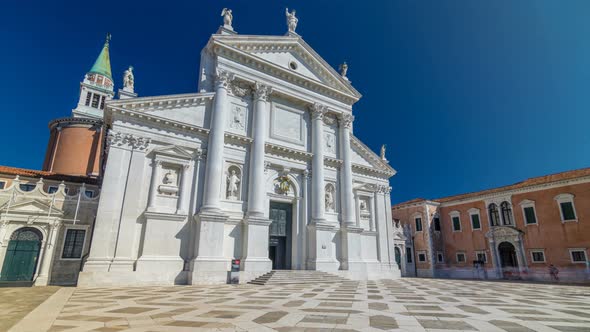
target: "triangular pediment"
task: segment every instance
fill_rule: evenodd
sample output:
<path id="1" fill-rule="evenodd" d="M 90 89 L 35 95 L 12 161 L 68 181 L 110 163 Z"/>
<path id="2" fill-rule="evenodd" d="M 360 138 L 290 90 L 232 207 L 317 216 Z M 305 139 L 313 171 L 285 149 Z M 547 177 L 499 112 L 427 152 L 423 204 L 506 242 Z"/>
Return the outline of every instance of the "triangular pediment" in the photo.
<path id="1" fill-rule="evenodd" d="M 360 93 L 353 87 L 348 80 L 344 78 L 318 54 L 304 41 L 300 37 L 292 36 L 254 36 L 232 35 L 218 35 L 213 37 L 214 41 L 219 45 L 223 45 L 238 52 L 250 55 L 259 61 L 267 63 L 281 69 L 281 74 L 285 74 L 290 73 L 304 77 L 309 80 L 320 83 L 340 92 L 350 96 L 357 100 L 361 97 Z"/>
<path id="2" fill-rule="evenodd" d="M 32 199 L 15 203 L 12 203 L 9 209 L 9 213 L 14 214 L 45 215 L 49 214 L 51 208 L 51 216 L 62 216 L 64 212 L 54 206 L 51 207 L 50 205 L 43 201 L 38 199 Z M 4 212 L 7 208 L 7 203 L 0 208 Z"/>
<path id="3" fill-rule="evenodd" d="M 192 154 L 183 148 L 173 145 L 169 145 L 171 146 L 165 146 L 152 149 L 152 153 L 159 155 L 163 155 L 178 158 L 186 159 L 190 159 L 193 157 Z"/>
<path id="4" fill-rule="evenodd" d="M 387 162 L 382 160 L 378 155 L 371 150 L 357 138 L 355 136 L 351 136 L 351 160 L 353 165 L 357 165 L 363 167 L 385 172 L 393 176 L 396 172 Z"/>

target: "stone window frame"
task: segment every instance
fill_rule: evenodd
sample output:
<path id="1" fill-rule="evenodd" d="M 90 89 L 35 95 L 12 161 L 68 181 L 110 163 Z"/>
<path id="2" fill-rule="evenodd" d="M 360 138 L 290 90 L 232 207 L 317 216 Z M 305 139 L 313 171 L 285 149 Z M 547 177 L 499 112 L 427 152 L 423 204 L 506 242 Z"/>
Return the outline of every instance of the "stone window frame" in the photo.
<path id="1" fill-rule="evenodd" d="M 413 221 L 413 226 L 415 230 L 416 234 L 418 232 L 423 232 L 424 228 L 424 219 L 421 213 L 417 212 L 413 214 L 412 215 L 411 217 Z M 416 224 L 417 226 L 416 220 L 419 219 L 420 219 L 420 230 L 418 230 Z"/>
<path id="2" fill-rule="evenodd" d="M 539 220 L 536 211 L 535 201 L 526 199 L 522 201 L 518 204 L 521 206 L 521 211 L 523 215 L 523 220 L 525 227 L 528 226 L 535 226 L 539 224 Z M 533 210 L 535 218 L 535 223 L 527 223 L 526 213 L 525 212 L 525 208 L 533 208 Z"/>
<path id="3" fill-rule="evenodd" d="M 462 227 L 460 215 L 460 212 L 456 210 L 449 212 L 449 215 L 451 219 L 451 226 L 452 232 L 462 232 Z M 455 230 L 454 220 L 452 219 L 455 217 L 457 217 L 459 221 L 459 229 L 457 230 Z"/>
<path id="4" fill-rule="evenodd" d="M 563 193 L 558 195 L 553 199 L 557 202 L 557 203 L 559 210 L 560 219 L 562 223 L 571 222 L 578 222 L 578 215 L 576 211 L 574 200 L 575 196 L 573 194 L 567 193 Z M 564 218 L 561 204 L 563 203 L 567 203 L 567 202 L 571 203 L 574 215 L 575 218 L 573 219 L 564 220 Z"/>
<path id="5" fill-rule="evenodd" d="M 428 256 L 426 251 L 424 250 L 420 250 L 416 251 L 417 261 L 419 263 L 424 263 L 428 262 Z M 420 255 L 422 255 L 424 256 L 424 260 L 422 260 L 420 259 Z"/>
<path id="6" fill-rule="evenodd" d="M 436 254 L 436 263 L 444 263 L 444 255 L 443 251 L 437 251 Z"/>
<path id="7" fill-rule="evenodd" d="M 468 210 L 468 212 L 470 219 L 470 223 L 472 230 L 473 231 L 478 230 L 482 230 L 482 222 L 481 217 L 480 210 L 476 208 L 472 208 Z M 479 228 L 474 228 L 473 221 L 473 215 L 477 215 L 478 216 L 479 224 Z"/>
<path id="8" fill-rule="evenodd" d="M 59 253 L 58 251 L 59 256 L 59 260 L 64 261 L 80 261 L 84 256 L 84 251 L 86 247 L 86 244 L 88 240 L 89 230 L 89 225 L 75 225 L 67 225 L 64 227 L 61 246 Z M 66 238 L 68 230 L 72 229 L 77 230 L 83 230 L 85 231 L 84 235 L 84 239 L 82 245 L 82 250 L 80 258 L 64 258 L 63 253 L 65 246 Z"/>
<path id="9" fill-rule="evenodd" d="M 573 264 L 586 264 L 586 263 L 588 260 L 588 255 L 586 249 L 586 248 L 568 248 L 570 259 Z M 573 256 L 573 252 L 583 252 L 584 254 L 585 260 L 583 261 L 574 261 Z"/>
<path id="10" fill-rule="evenodd" d="M 546 258 L 545 251 L 544 249 L 530 249 L 529 252 L 530 250 L 531 263 L 536 264 L 541 264 L 546 262 Z M 534 255 L 534 253 L 540 253 L 538 252 L 542 253 L 543 257 L 543 261 L 535 260 Z"/>
<path id="11" fill-rule="evenodd" d="M 436 213 L 433 217 L 433 231 L 438 232 L 440 233 L 442 230 L 441 219 L 438 213 Z M 436 229 L 436 225 L 438 224 L 438 229 Z M 436 222 L 438 219 L 438 223 Z"/>
<path id="12" fill-rule="evenodd" d="M 484 258 L 483 263 L 484 261 L 484 264 L 488 263 L 487 253 L 486 250 L 476 250 L 475 253 L 475 257 L 478 261 L 478 255 L 483 254 Z"/>
<path id="13" fill-rule="evenodd" d="M 458 264 L 466 264 L 467 260 L 467 256 L 465 251 L 457 251 L 455 256 L 457 265 Z M 463 261 L 459 260 L 459 256 L 462 255 L 463 257 Z"/>

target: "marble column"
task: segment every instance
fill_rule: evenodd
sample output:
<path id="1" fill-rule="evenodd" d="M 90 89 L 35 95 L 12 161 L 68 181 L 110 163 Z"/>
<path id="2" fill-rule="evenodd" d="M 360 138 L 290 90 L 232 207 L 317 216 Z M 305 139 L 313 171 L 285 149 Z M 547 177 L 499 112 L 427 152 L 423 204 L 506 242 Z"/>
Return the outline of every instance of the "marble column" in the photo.
<path id="1" fill-rule="evenodd" d="M 267 101 L 271 92 L 271 88 L 256 82 L 254 94 L 254 111 L 253 142 L 251 146 L 249 177 L 249 184 L 248 209 L 247 213 L 249 217 L 263 217 L 265 210 L 265 174 L 264 169 L 266 130 L 268 123 L 268 118 Z"/>
<path id="2" fill-rule="evenodd" d="M 267 101 L 271 92 L 271 88 L 256 82 L 254 94 L 254 111 L 253 142 L 251 146 L 249 174 L 248 197 L 248 209 L 246 217 L 244 220 L 243 247 L 243 258 L 241 267 L 245 281 L 250 280 L 272 270 L 272 263 L 269 258 L 268 248 L 270 219 L 264 217 L 265 209 L 266 188 L 265 173 L 265 144 L 268 112 L 267 107 Z"/>
<path id="3" fill-rule="evenodd" d="M 373 195 L 369 196 L 370 217 L 370 226 L 369 224 L 370 231 L 375 231 L 375 215 L 376 211 L 375 200 L 375 195 L 373 192 Z"/>
<path id="4" fill-rule="evenodd" d="M 327 110 L 326 106 L 316 103 L 310 108 L 312 119 L 312 151 L 313 155 L 312 160 L 312 182 L 311 189 L 313 197 L 312 198 L 312 221 L 316 224 L 325 223 L 325 202 L 324 171 L 323 118 Z"/>
<path id="5" fill-rule="evenodd" d="M 341 114 L 339 118 L 340 157 L 343 161 L 341 172 L 341 183 L 342 221 L 347 226 L 351 226 L 355 225 L 355 206 L 353 190 L 352 161 L 351 163 L 350 132 L 351 125 L 354 118 L 351 114 Z"/>
<path id="6" fill-rule="evenodd" d="M 216 78 L 215 85 L 215 96 L 209 135 L 208 140 L 208 156 L 206 162 L 203 205 L 201 211 L 218 211 L 220 208 L 220 201 L 223 176 L 223 162 L 224 140 L 224 135 L 228 110 L 227 103 L 227 98 L 228 88 L 234 76 L 224 71 L 219 71 Z"/>
<path id="7" fill-rule="evenodd" d="M 227 97 L 229 85 L 233 79 L 233 75 L 224 71 L 218 71 L 215 84 L 215 96 L 208 142 L 203 195 L 203 204 L 198 215 L 195 219 L 198 224 L 195 235 L 196 239 L 194 250 L 196 256 L 191 262 L 191 273 L 189 277 L 189 283 L 193 284 L 214 283 L 225 283 L 230 262 L 224 255 L 224 226 L 229 217 L 222 213 L 220 203 L 222 182 L 225 178 L 223 172 L 224 135 L 228 112 Z"/>

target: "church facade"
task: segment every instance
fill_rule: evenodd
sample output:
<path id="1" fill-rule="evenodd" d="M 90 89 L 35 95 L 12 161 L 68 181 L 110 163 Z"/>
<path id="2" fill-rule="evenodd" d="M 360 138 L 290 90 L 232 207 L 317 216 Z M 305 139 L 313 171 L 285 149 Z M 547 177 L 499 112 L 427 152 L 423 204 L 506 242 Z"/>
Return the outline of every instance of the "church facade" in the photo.
<path id="1" fill-rule="evenodd" d="M 389 180 L 395 173 L 382 152 L 381 156 L 374 153 L 353 134 L 353 106 L 361 97 L 348 80 L 346 63 L 336 72 L 296 33 L 297 19 L 293 13 L 286 12 L 289 32 L 283 36 L 238 35 L 233 29 L 231 10 L 224 10 L 224 24 L 210 39 L 201 54 L 198 93 L 137 98 L 133 88 L 133 74 L 128 70 L 119 100 L 107 100 L 101 112 L 92 111 L 81 115 L 103 121 L 107 129 L 104 175 L 90 252 L 78 280 L 80 285 L 174 284 L 226 283 L 232 259 L 239 259 L 241 281 L 248 281 L 274 269 L 317 270 L 332 272 L 352 279 L 395 278 L 401 275 L 395 260 Z"/>

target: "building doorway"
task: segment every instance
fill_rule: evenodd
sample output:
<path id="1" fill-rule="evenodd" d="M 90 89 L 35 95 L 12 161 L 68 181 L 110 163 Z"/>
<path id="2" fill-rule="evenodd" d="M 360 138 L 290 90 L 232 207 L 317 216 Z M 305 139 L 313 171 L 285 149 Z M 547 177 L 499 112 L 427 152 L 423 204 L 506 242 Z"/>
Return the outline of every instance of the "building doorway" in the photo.
<path id="1" fill-rule="evenodd" d="M 291 229 L 292 219 L 292 204 L 286 203 L 271 202 L 270 205 L 269 217 L 271 221 L 269 229 L 269 258 L 272 262 L 272 268 L 275 270 L 283 270 L 291 268 L 291 239 L 292 233 Z"/>
<path id="2" fill-rule="evenodd" d="M 398 268 L 401 272 L 401 251 L 399 247 L 396 247 L 394 248 L 395 252 L 395 260 L 398 266 Z"/>
<path id="3" fill-rule="evenodd" d="M 11 236 L 0 275 L 0 281 L 32 281 L 36 270 L 42 241 L 42 234 L 36 228 L 26 227 L 16 230 Z"/>
<path id="4" fill-rule="evenodd" d="M 513 244 L 509 242 L 503 242 L 498 245 L 498 250 L 500 258 L 504 278 L 511 278 L 518 277 L 518 263 L 516 255 L 516 250 Z"/>

